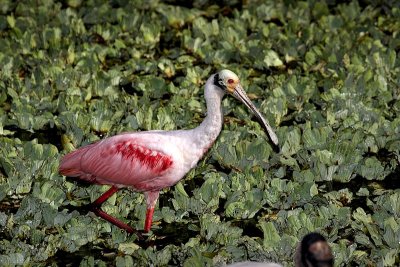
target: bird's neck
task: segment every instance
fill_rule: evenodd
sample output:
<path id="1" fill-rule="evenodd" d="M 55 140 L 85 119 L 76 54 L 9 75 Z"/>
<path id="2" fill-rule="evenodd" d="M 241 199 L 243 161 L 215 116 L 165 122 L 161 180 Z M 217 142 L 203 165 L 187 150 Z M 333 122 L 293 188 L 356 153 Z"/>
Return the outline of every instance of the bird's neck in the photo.
<path id="1" fill-rule="evenodd" d="M 206 84 L 205 91 L 205 96 L 207 108 L 207 114 L 204 120 L 197 128 L 193 129 L 193 132 L 196 146 L 204 153 L 211 147 L 218 136 L 222 128 L 223 118 L 223 114 L 221 106 L 221 102 L 224 94 L 222 90 L 212 88 L 214 85 L 211 84 L 209 79 Z"/>

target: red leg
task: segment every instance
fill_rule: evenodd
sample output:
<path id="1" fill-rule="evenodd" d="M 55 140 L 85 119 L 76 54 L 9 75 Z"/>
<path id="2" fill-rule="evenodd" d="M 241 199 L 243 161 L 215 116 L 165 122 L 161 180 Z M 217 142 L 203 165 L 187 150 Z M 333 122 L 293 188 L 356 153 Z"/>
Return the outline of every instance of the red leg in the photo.
<path id="1" fill-rule="evenodd" d="M 119 220 L 112 216 L 106 213 L 99 208 L 94 207 L 92 210 L 95 214 L 104 219 L 110 222 L 120 228 L 125 230 L 129 233 L 134 233 L 135 231 L 133 228 Z"/>
<path id="2" fill-rule="evenodd" d="M 156 204 L 157 200 L 159 196 L 159 191 L 146 191 L 148 192 L 144 192 L 146 200 L 147 206 L 146 217 L 145 221 L 144 232 L 149 232 L 152 224 L 153 215 L 154 211 L 154 208 Z"/>
<path id="3" fill-rule="evenodd" d="M 154 211 L 154 207 L 150 207 L 152 208 L 148 208 L 146 213 L 146 217 L 144 229 L 144 232 L 149 232 L 152 224 L 152 220 Z"/>
<path id="4" fill-rule="evenodd" d="M 120 189 L 112 185 L 112 187 L 104 193 L 91 204 L 95 206 L 99 206 L 103 203 L 115 193 Z"/>
<path id="5" fill-rule="evenodd" d="M 115 225 L 120 228 L 126 230 L 128 233 L 133 234 L 131 233 L 136 233 L 140 239 L 143 239 L 143 236 L 137 231 L 128 225 L 114 217 L 101 210 L 100 206 L 109 198 L 120 189 L 112 185 L 112 187 L 104 193 L 92 203 L 90 204 L 90 208 L 92 212 L 93 212 L 98 216 Z"/>

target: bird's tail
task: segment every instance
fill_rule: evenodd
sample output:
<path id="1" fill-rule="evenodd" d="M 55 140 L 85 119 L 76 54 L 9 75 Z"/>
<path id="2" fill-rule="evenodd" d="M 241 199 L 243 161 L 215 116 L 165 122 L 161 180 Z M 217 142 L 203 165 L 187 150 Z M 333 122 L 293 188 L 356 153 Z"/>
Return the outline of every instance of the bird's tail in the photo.
<path id="1" fill-rule="evenodd" d="M 62 158 L 59 167 L 59 173 L 65 176 L 74 177 L 78 177 L 83 175 L 81 165 L 82 158 L 85 154 L 94 144 L 90 144 L 67 154 Z"/>

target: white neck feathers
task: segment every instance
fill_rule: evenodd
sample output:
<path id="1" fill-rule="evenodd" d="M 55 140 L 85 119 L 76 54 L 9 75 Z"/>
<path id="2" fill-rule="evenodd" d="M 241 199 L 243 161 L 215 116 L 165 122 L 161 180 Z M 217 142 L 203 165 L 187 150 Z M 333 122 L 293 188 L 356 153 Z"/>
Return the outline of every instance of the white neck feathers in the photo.
<path id="1" fill-rule="evenodd" d="M 222 128 L 223 118 L 223 114 L 221 106 L 221 102 L 224 95 L 224 91 L 218 87 L 214 85 L 214 74 L 206 81 L 204 94 L 206 102 L 207 108 L 207 113 L 206 117 L 202 123 L 198 127 L 193 130 L 195 137 L 195 144 L 205 153 L 212 145 L 218 136 Z"/>

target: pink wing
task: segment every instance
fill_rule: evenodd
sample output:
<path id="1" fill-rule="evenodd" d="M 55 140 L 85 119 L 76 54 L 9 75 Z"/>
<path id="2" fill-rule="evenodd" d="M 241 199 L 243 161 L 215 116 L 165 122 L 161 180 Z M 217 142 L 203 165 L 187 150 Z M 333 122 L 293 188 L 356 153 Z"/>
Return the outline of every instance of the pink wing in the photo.
<path id="1" fill-rule="evenodd" d="M 169 170 L 173 164 L 173 160 L 171 156 L 157 150 L 148 148 L 142 138 L 129 135 L 119 135 L 105 139 L 96 143 L 88 145 L 66 155 L 62 159 L 59 169 L 60 173 L 67 176 L 78 177 L 85 180 L 102 184 L 110 184 L 124 186 L 131 186 L 139 190 L 149 190 L 151 186 L 148 182 L 161 176 Z"/>

